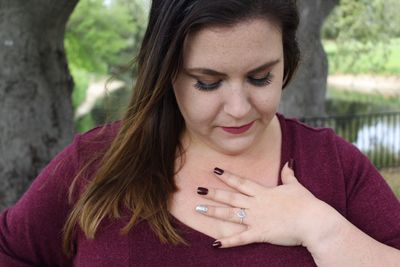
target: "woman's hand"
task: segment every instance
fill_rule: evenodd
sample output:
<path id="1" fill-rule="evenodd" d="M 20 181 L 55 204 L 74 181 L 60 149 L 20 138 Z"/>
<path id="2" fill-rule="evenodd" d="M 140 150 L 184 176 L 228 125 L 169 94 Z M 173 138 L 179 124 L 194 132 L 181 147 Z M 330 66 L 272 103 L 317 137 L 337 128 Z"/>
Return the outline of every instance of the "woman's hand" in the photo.
<path id="1" fill-rule="evenodd" d="M 219 239 L 213 243 L 213 247 L 231 247 L 254 243 L 266 242 L 277 245 L 290 246 L 302 245 L 307 246 L 318 242 L 334 229 L 339 214 L 330 206 L 314 197 L 308 190 L 299 183 L 292 169 L 286 164 L 283 168 L 281 174 L 283 185 L 271 188 L 265 187 L 252 181 L 235 175 L 217 168 L 213 171 L 219 179 L 238 191 L 232 192 L 220 189 L 208 189 L 199 187 L 197 192 L 205 198 L 233 206 L 229 207 L 206 206 L 200 205 L 196 207 L 196 211 L 205 215 L 224 220 L 246 225 L 248 229 L 236 235 Z"/>

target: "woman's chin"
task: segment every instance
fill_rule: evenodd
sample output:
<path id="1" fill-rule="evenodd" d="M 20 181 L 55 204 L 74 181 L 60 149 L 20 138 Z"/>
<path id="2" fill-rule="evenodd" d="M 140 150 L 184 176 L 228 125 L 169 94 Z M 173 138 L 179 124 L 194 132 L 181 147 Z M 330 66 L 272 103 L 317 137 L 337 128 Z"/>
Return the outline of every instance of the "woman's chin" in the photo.
<path id="1" fill-rule="evenodd" d="M 256 144 L 255 140 L 251 138 L 247 137 L 248 138 L 244 138 L 241 140 L 232 140 L 221 142 L 216 145 L 216 150 L 217 150 L 221 153 L 230 156 L 239 156 L 245 154 L 250 151 L 251 151 L 255 148 Z"/>

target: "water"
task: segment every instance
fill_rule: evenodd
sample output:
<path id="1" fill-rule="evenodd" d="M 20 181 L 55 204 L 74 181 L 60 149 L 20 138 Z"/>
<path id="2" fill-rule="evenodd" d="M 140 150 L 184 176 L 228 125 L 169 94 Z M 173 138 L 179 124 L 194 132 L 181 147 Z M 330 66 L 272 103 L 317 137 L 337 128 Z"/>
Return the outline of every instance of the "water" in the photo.
<path id="1" fill-rule="evenodd" d="M 357 147 L 363 151 L 372 151 L 377 148 L 385 148 L 393 153 L 400 153 L 400 123 L 398 119 L 397 121 L 390 123 L 386 121 L 381 121 L 373 125 L 367 126 L 369 125 L 364 126 L 359 130 L 357 135 L 357 139 L 354 143 Z"/>
<path id="2" fill-rule="evenodd" d="M 367 95 L 354 94 L 351 92 L 343 93 L 343 91 L 336 91 L 331 89 L 331 94 L 333 93 L 334 97 L 328 99 L 326 103 L 327 113 L 331 116 L 339 115 L 342 116 L 348 116 L 351 121 L 345 121 L 335 126 L 337 133 L 355 145 L 362 151 L 367 154 L 371 161 L 379 168 L 400 166 L 400 103 L 398 99 L 392 98 L 386 98 L 379 95 L 365 94 Z M 395 115 L 383 115 L 360 117 L 353 116 L 356 114 L 380 114 L 388 112 L 398 113 Z"/>

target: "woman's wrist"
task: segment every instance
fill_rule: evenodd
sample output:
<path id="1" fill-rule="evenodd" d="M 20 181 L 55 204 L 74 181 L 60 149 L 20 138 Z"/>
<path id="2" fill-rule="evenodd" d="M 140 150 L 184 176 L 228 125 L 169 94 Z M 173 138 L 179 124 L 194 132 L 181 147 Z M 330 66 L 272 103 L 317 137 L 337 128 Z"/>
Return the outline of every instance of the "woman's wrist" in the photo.
<path id="1" fill-rule="evenodd" d="M 332 207 L 322 201 L 320 201 L 319 205 L 311 212 L 314 219 L 314 223 L 309 226 L 309 230 L 307 234 L 303 244 L 313 256 L 318 257 L 322 256 L 326 253 L 332 253 L 332 249 L 342 244 L 347 231 L 349 230 L 348 226 L 349 222 L 337 211 Z"/>
<path id="2" fill-rule="evenodd" d="M 304 245 L 311 254 L 317 266 L 325 267 L 336 266 L 358 266 L 362 267 L 371 266 L 398 266 L 400 259 L 400 251 L 386 245 L 377 241 L 363 232 L 351 223 L 333 208 L 326 204 L 325 210 L 315 226 L 309 227 L 314 229 L 305 241 Z"/>

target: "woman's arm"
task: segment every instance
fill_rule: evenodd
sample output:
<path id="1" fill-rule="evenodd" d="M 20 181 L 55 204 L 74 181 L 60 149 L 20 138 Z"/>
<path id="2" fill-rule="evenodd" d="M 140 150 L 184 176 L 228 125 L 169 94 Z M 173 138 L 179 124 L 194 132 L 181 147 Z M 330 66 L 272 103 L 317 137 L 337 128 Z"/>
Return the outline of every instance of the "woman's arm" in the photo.
<path id="1" fill-rule="evenodd" d="M 318 266 L 326 267 L 335 266 L 369 267 L 376 266 L 394 267 L 400 265 L 400 251 L 394 248 L 381 243 L 375 240 L 360 230 L 348 221 L 332 208 L 330 212 L 326 211 L 322 213 L 325 217 L 319 220 L 320 231 L 314 231 L 319 235 L 306 245 Z M 330 207 L 326 207 L 328 210 Z"/>
<path id="2" fill-rule="evenodd" d="M 62 228 L 69 210 L 68 197 L 67 197 L 69 185 L 75 174 L 76 161 L 76 143 L 78 138 L 76 138 L 73 144 L 68 147 L 51 161 L 51 162 L 33 182 L 30 187 L 17 203 L 0 214 L 0 266 L 16 266 L 20 267 L 31 266 L 69 266 L 73 263 L 62 253 Z"/>
<path id="3" fill-rule="evenodd" d="M 400 203 L 380 174 L 367 158 L 355 147 L 340 137 L 336 137 L 336 146 L 341 162 L 341 166 L 346 182 L 347 210 L 345 218 L 333 209 L 327 219 L 321 222 L 321 229 L 326 229 L 324 234 L 319 236 L 319 240 L 307 247 L 313 255 L 316 262 L 322 266 L 400 266 L 400 241 Z"/>

